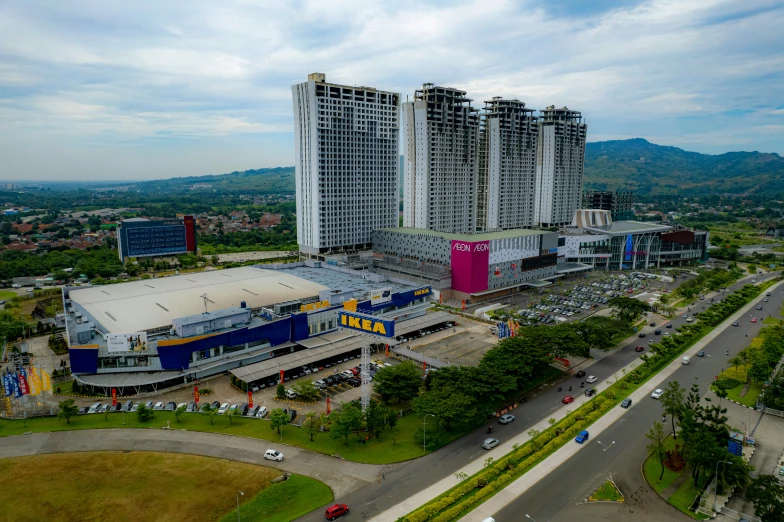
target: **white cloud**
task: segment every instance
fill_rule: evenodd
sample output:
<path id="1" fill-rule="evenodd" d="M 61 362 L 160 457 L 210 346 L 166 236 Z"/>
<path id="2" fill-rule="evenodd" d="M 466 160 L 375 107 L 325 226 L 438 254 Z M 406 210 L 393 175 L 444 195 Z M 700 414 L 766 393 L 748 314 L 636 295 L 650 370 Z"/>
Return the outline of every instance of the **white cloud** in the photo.
<path id="1" fill-rule="evenodd" d="M 139 142 L 132 153 L 144 151 L 144 140 L 151 140 L 167 168 L 149 171 L 151 176 L 166 176 L 182 152 L 175 144 L 167 149 L 167 140 L 257 136 L 265 157 L 242 151 L 249 166 L 273 166 L 292 162 L 290 86 L 316 71 L 327 73 L 328 81 L 375 86 L 409 95 L 425 81 L 465 88 L 478 107 L 492 96 L 518 97 L 533 109 L 556 103 L 580 110 L 588 121 L 591 140 L 599 136 L 655 137 L 660 144 L 691 145 L 702 151 L 720 151 L 739 146 L 784 152 L 784 141 L 777 125 L 783 89 L 784 6 L 774 0 L 752 0 L 741 3 L 730 0 L 651 0 L 605 12 L 560 14 L 549 11 L 548 2 L 503 0 L 413 1 L 308 0 L 151 2 L 124 4 L 78 0 L 66 4 L 31 1 L 0 5 L 0 142 L 6 142 L 5 164 L 23 176 L 49 175 L 50 169 L 37 169 L 28 148 L 14 147 L 13 142 L 39 143 L 43 152 L 55 143 Z"/>

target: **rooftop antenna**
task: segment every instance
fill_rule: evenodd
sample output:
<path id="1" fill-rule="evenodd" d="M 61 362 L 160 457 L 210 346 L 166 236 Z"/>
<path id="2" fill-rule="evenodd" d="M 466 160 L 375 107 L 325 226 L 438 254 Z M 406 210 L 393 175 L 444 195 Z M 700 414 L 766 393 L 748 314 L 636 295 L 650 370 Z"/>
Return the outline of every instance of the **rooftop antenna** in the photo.
<path id="1" fill-rule="evenodd" d="M 204 303 L 204 314 L 206 314 L 208 313 L 207 304 L 209 300 L 208 295 L 209 294 L 205 293 L 201 296 L 199 296 L 203 299 Z"/>

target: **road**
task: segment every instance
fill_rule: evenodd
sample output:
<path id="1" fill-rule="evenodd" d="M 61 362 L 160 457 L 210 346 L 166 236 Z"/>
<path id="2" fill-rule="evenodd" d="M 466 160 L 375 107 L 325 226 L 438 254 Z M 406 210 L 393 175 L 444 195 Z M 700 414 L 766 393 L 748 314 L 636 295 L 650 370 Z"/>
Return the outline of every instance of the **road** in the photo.
<path id="1" fill-rule="evenodd" d="M 487 453 L 479 447 L 486 436 L 485 428 L 479 428 L 444 447 L 424 457 L 391 468 L 386 474 L 386 479 L 370 484 L 340 499 L 344 503 L 350 506 L 351 512 L 345 520 L 368 520 L 395 505 L 401 500 L 413 495 L 453 473 L 475 459 L 484 459 Z M 526 432 L 532 425 L 561 408 L 561 399 L 566 393 L 566 387 L 563 392 L 549 390 L 529 401 L 514 412 L 516 418 L 515 422 L 502 426 L 495 423 L 495 437 L 501 440 Z M 611 356 L 603 358 L 590 367 L 590 374 L 595 375 L 601 380 L 609 378 L 640 355 L 634 349 L 643 340 L 635 338 Z M 308 521 L 322 520 L 323 514 L 320 509 L 298 519 Z M 685 323 L 681 317 L 677 317 L 672 322 L 676 327 Z M 519 520 L 511 511 L 505 520 Z M 732 290 L 741 288 L 746 282 L 731 286 Z M 579 379 L 572 379 L 575 387 L 579 387 Z M 647 326 L 644 331 L 650 332 L 656 328 Z M 690 370 L 699 366 L 695 364 L 686 368 Z M 772 278 L 770 274 L 757 279 Z M 660 409 L 651 415 L 660 415 Z M 732 329 L 741 334 L 741 329 Z M 708 358 L 712 363 L 717 359 Z"/>
<path id="2" fill-rule="evenodd" d="M 602 521 L 619 520 L 624 516 L 643 521 L 670 520 L 691 520 L 652 493 L 642 478 L 640 466 L 646 452 L 647 441 L 645 434 L 653 422 L 661 418 L 662 408 L 658 401 L 648 398 L 632 406 L 622 419 L 596 438 L 606 444 L 615 441 L 608 456 L 600 445 L 594 441 L 567 462 L 552 471 L 543 479 L 494 516 L 496 522 L 520 521 L 520 513 L 527 513 L 539 521 Z M 706 358 L 692 358 L 691 364 L 682 366 L 674 375 L 658 384 L 663 389 L 669 381 L 675 380 L 687 389 L 696 381 L 704 394 L 715 375 L 728 366 L 728 360 L 744 348 L 763 326 L 761 322 L 751 323 L 749 317 L 745 317 L 736 328 L 730 327 L 705 348 Z M 632 500 L 625 504 L 585 504 L 584 500 L 600 485 L 606 476 L 605 462 L 620 490 Z M 770 303 L 762 303 L 763 295 L 758 300 L 764 309 L 753 314 L 776 315 L 781 310 L 784 292 L 777 290 L 770 298 Z"/>

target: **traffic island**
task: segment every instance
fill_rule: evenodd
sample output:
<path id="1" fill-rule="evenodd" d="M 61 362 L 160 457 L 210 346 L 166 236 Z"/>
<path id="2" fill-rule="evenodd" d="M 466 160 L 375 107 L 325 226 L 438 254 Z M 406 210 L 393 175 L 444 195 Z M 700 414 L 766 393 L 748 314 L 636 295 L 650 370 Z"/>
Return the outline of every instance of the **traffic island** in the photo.
<path id="1" fill-rule="evenodd" d="M 589 502 L 624 502 L 625 498 L 613 481 L 610 477 L 606 482 L 595 491 L 588 499 Z"/>

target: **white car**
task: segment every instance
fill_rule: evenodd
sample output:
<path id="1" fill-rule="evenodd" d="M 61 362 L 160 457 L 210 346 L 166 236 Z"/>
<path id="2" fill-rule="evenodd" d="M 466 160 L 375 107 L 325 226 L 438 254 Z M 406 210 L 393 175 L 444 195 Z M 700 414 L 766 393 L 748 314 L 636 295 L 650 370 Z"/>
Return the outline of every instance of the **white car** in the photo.
<path id="1" fill-rule="evenodd" d="M 187 408 L 187 403 L 180 403 L 177 405 L 177 409 L 181 408 L 179 407 L 186 408 Z"/>
<path id="2" fill-rule="evenodd" d="M 218 411 L 219 416 L 220 415 L 225 414 L 229 407 L 230 406 L 229 403 L 222 403 Z"/>
<path id="3" fill-rule="evenodd" d="M 314 386 L 320 389 L 324 389 L 326 388 L 326 384 L 324 380 L 315 380 L 317 381 L 313 381 Z"/>
<path id="4" fill-rule="evenodd" d="M 257 417 L 255 418 L 263 418 L 267 415 L 268 411 L 266 407 L 265 406 L 261 406 L 257 412 L 255 416 Z"/>
<path id="5" fill-rule="evenodd" d="M 266 451 L 264 455 L 264 459 L 269 460 L 277 461 L 279 462 L 283 460 L 284 458 L 283 454 L 281 452 L 274 450 L 270 449 Z"/>
<path id="6" fill-rule="evenodd" d="M 662 395 L 663 394 L 663 390 L 661 389 L 657 389 L 652 392 L 651 397 L 655 399 L 659 399 Z"/>
<path id="7" fill-rule="evenodd" d="M 499 419 L 499 423 L 502 424 L 507 424 L 515 420 L 514 416 L 510 414 L 504 414 L 506 415 L 502 415 Z"/>
<path id="8" fill-rule="evenodd" d="M 158 402 L 154 405 L 153 410 L 163 410 L 165 406 L 166 405 L 162 402 Z"/>
<path id="9" fill-rule="evenodd" d="M 486 438 L 482 445 L 482 448 L 489 450 L 499 445 L 499 441 L 497 439 L 493 438 Z"/>
<path id="10" fill-rule="evenodd" d="M 590 384 L 598 381 L 598 379 L 596 376 L 590 375 L 592 376 L 587 377 L 586 382 Z"/>
<path id="11" fill-rule="evenodd" d="M 294 391 L 290 389 L 288 390 L 286 390 L 285 395 L 287 399 L 291 399 L 292 400 L 297 398 L 298 396 L 298 394 Z"/>

